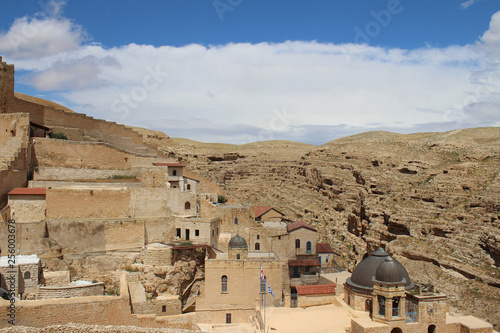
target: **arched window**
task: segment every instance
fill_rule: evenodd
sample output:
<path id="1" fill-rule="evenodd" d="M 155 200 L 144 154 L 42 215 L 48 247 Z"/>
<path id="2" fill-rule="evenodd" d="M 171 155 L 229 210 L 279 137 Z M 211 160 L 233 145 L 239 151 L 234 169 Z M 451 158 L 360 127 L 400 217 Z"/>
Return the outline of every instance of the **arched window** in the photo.
<path id="1" fill-rule="evenodd" d="M 266 293 L 266 284 L 267 278 L 268 277 L 264 276 L 264 279 L 260 279 L 260 293 Z"/>
<path id="2" fill-rule="evenodd" d="M 221 277 L 221 292 L 225 293 L 226 291 L 227 293 L 228 287 L 228 280 L 227 275 L 226 277 L 225 275 Z"/>
<path id="3" fill-rule="evenodd" d="M 31 279 L 31 273 L 29 271 L 25 271 L 27 272 L 24 272 L 24 277 L 25 281 L 27 279 Z"/>
<path id="4" fill-rule="evenodd" d="M 255 245 L 255 250 L 258 251 L 260 250 L 260 243 L 256 242 Z"/>
<path id="5" fill-rule="evenodd" d="M 428 333 L 435 333 L 437 332 L 436 327 L 435 325 L 431 325 L 429 326 L 428 327 Z"/>
<path id="6" fill-rule="evenodd" d="M 234 219 L 234 224 L 237 225 L 238 223 L 238 219 L 236 216 Z"/>
<path id="7" fill-rule="evenodd" d="M 300 249 L 300 239 L 296 239 L 295 243 L 295 247 L 296 249 Z"/>
<path id="8" fill-rule="evenodd" d="M 372 301 L 371 299 L 367 299 L 365 302 L 365 311 L 369 311 L 371 314 L 372 306 Z"/>
<path id="9" fill-rule="evenodd" d="M 312 251 L 312 244 L 309 240 L 306 244 L 306 251 L 307 253 L 311 253 Z"/>
<path id="10" fill-rule="evenodd" d="M 187 184 L 187 189 L 188 191 L 191 190 L 191 185 L 189 184 Z"/>
<path id="11" fill-rule="evenodd" d="M 174 169 L 172 172 L 172 175 L 175 176 L 177 175 L 177 170 Z"/>
<path id="12" fill-rule="evenodd" d="M 186 202 L 185 205 L 185 210 L 187 210 L 191 209 L 191 205 L 190 202 Z"/>

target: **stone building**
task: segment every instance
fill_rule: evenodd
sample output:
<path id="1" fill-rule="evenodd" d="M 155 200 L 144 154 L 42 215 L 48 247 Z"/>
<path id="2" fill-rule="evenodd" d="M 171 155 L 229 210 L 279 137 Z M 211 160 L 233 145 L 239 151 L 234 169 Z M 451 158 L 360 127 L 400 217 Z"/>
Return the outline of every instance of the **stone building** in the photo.
<path id="1" fill-rule="evenodd" d="M 216 258 L 205 260 L 205 284 L 196 303 L 196 311 L 200 322 L 219 323 L 247 323 L 251 322 L 258 306 L 265 302 L 267 306 L 272 306 L 282 304 L 284 298 L 289 289 L 288 280 L 287 261 L 278 259 L 273 253 L 255 252 L 249 251 L 246 240 L 238 234 L 229 241 L 227 253 L 218 253 Z M 274 296 L 267 291 L 269 287 L 273 291 Z M 261 271 L 264 278 L 261 280 Z"/>
<path id="2" fill-rule="evenodd" d="M 13 291 L 16 297 L 23 299 L 36 299 L 37 288 L 40 283 L 42 275 L 42 270 L 40 260 L 37 255 L 16 255 L 14 263 L 10 260 L 13 260 L 7 256 L 0 257 L 0 286 L 6 290 Z"/>
<path id="3" fill-rule="evenodd" d="M 365 317 L 352 318 L 350 332 L 355 333 L 375 332 L 380 333 L 408 333 L 427 332 L 431 333 L 442 332 L 454 333 L 473 332 L 494 332 L 491 325 L 471 316 L 455 318 L 449 315 L 446 295 L 429 292 L 419 292 L 403 265 L 381 248 L 366 257 L 355 267 L 351 277 L 347 279 L 344 285 L 344 300 L 347 305 L 356 310 L 366 311 L 370 314 L 369 319 Z"/>

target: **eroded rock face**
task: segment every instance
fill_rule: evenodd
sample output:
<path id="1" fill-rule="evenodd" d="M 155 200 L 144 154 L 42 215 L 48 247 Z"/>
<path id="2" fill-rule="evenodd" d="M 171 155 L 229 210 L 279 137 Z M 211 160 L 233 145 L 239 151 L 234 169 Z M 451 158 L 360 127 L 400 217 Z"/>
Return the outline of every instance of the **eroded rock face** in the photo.
<path id="1" fill-rule="evenodd" d="M 366 251 L 380 245 L 397 244 L 395 252 L 410 246 L 409 241 L 417 244 L 413 252 L 456 267 L 465 267 L 477 276 L 490 277 L 494 284 L 500 280 L 499 261 L 500 213 L 500 128 L 484 128 L 448 132 L 407 135 L 381 132 L 366 133 L 333 141 L 320 147 L 286 142 L 266 142 L 237 146 L 212 147 L 207 144 L 181 145 L 175 149 L 177 156 L 183 158 L 191 169 L 219 185 L 236 201 L 277 207 L 291 219 L 301 219 L 317 228 L 320 241 L 329 242 L 343 257 L 340 262 L 344 267 L 353 267 Z M 244 155 L 244 159 L 215 162 L 207 157 L 225 154 Z M 484 297 L 485 306 L 498 306 L 500 294 L 491 293 L 489 300 Z M 423 272 L 416 271 L 417 280 Z"/>

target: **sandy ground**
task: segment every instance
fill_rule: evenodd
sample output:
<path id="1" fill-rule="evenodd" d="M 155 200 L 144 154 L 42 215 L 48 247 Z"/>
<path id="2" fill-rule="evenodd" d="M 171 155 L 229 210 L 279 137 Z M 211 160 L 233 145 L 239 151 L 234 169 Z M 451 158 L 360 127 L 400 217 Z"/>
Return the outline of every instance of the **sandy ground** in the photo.
<path id="1" fill-rule="evenodd" d="M 350 308 L 341 301 L 343 295 L 338 295 L 336 303 L 341 305 L 329 305 L 306 308 L 282 308 L 274 307 L 266 309 L 266 321 L 267 333 L 345 333 L 345 327 L 350 326 L 352 317 L 365 317 L 369 318 L 368 313 L 360 311 L 355 311 Z M 205 332 L 214 333 L 256 333 L 261 331 L 256 330 L 249 324 L 244 324 L 232 326 L 225 326 L 213 327 L 209 324 L 199 324 L 200 328 Z"/>

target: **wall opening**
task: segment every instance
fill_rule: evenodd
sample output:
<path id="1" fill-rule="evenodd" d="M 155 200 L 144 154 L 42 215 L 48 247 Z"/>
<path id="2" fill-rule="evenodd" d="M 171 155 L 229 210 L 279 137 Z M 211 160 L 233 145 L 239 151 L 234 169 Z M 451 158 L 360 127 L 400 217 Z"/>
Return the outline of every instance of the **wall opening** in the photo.
<path id="1" fill-rule="evenodd" d="M 221 292 L 226 293 L 228 289 L 228 280 L 227 275 L 226 277 L 225 275 L 221 277 Z"/>

